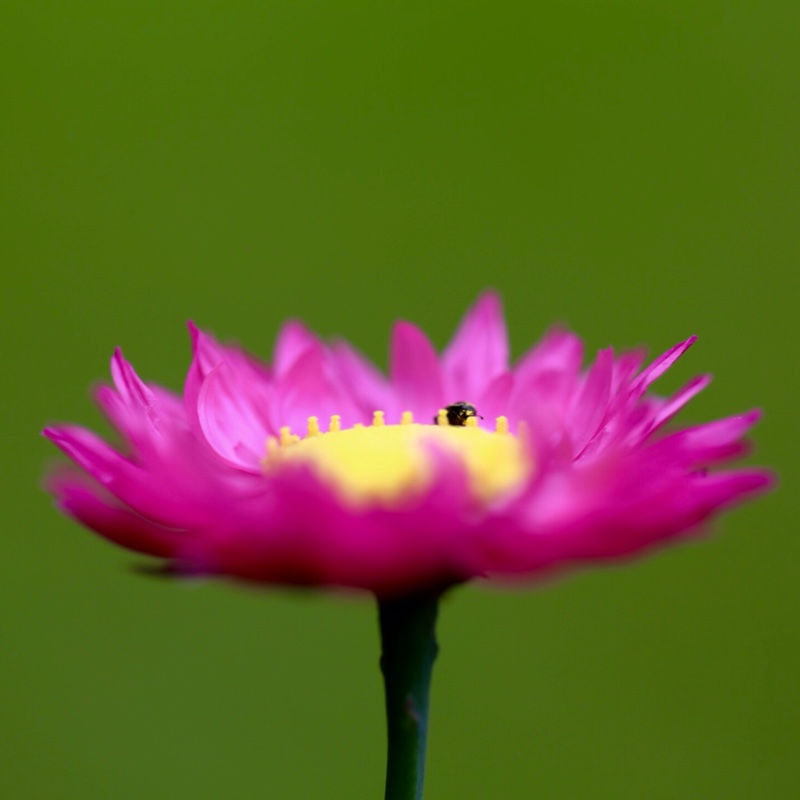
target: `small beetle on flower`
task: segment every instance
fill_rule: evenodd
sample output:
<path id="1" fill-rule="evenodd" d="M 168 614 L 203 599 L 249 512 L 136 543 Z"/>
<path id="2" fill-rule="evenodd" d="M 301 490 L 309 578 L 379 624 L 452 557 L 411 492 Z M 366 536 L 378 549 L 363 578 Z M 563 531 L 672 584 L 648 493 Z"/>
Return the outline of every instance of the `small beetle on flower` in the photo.
<path id="1" fill-rule="evenodd" d="M 447 424 L 453 426 L 467 426 L 469 420 L 484 419 L 477 412 L 474 406 L 464 401 L 460 401 L 449 405 L 439 411 L 436 417 L 432 418 L 435 424 Z"/>

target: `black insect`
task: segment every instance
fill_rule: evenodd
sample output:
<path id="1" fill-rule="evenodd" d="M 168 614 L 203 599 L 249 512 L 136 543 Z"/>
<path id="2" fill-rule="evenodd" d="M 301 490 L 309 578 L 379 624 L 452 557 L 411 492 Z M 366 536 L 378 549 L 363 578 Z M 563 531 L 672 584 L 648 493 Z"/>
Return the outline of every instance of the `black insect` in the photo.
<path id="1" fill-rule="evenodd" d="M 484 419 L 477 412 L 474 406 L 464 401 L 460 401 L 449 405 L 444 408 L 449 426 L 465 426 L 467 419 L 471 417 L 478 417 Z M 434 424 L 438 424 L 438 415 L 433 418 Z"/>

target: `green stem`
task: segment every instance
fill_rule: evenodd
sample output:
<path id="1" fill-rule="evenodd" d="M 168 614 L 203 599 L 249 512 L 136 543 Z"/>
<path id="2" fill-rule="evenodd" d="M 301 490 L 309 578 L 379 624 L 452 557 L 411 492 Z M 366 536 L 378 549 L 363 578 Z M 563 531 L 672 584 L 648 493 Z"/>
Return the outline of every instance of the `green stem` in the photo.
<path id="1" fill-rule="evenodd" d="M 381 668 L 384 676 L 388 733 L 388 755 L 385 800 L 422 800 L 428 721 L 428 708 L 431 673 L 438 649 L 435 637 L 435 628 L 440 592 L 383 601 L 378 604 L 382 646 Z"/>

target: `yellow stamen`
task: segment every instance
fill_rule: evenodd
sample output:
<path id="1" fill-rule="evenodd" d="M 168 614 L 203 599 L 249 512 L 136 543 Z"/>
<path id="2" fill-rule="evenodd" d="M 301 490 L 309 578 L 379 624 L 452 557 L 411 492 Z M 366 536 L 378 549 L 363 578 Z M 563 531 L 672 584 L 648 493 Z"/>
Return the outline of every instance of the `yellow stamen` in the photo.
<path id="1" fill-rule="evenodd" d="M 439 426 L 449 426 L 449 421 L 447 417 L 447 413 L 446 409 L 442 408 L 437 413 L 437 420 L 436 424 Z"/>
<path id="2" fill-rule="evenodd" d="M 400 424 L 403 425 L 409 425 L 413 423 L 413 416 L 412 412 L 408 411 L 402 412 Z"/>
<path id="3" fill-rule="evenodd" d="M 302 439 L 292 434 L 288 426 L 280 428 L 280 437 L 267 439 L 263 468 L 269 471 L 293 460 L 311 465 L 323 481 L 329 482 L 346 501 L 357 507 L 373 504 L 390 506 L 410 502 L 424 490 L 434 475 L 437 451 L 454 460 L 464 470 L 471 493 L 477 503 L 491 503 L 516 490 L 533 470 L 532 455 L 521 440 L 512 435 L 497 436 L 478 427 L 476 417 L 466 418 L 464 426 L 450 426 L 443 409 L 437 416 L 438 425 L 413 424 L 410 412 L 402 412 L 401 424 L 387 425 L 380 410 L 374 413 L 372 427 L 357 423 L 350 429 L 342 430 L 338 414 L 331 417 L 328 434 L 320 432 L 314 416 L 308 419 L 309 435 Z M 508 433 L 507 417 L 497 419 L 497 433 Z"/>
<path id="4" fill-rule="evenodd" d="M 508 433 L 508 418 L 505 416 L 498 416 L 496 419 L 496 423 L 495 432 L 497 433 L 504 434 Z"/>

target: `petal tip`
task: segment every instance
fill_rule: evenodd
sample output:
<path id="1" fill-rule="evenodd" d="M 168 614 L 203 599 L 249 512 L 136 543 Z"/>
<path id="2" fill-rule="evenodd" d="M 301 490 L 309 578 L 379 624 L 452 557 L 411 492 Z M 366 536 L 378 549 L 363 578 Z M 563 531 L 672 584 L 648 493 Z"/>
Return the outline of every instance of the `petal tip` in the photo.
<path id="1" fill-rule="evenodd" d="M 58 430 L 53 427 L 49 426 L 41 429 L 40 435 L 52 441 L 56 441 L 58 437 Z"/>
<path id="2" fill-rule="evenodd" d="M 754 408 L 742 414 L 742 419 L 750 425 L 754 425 L 761 421 L 763 417 L 763 412 L 761 408 Z"/>
<path id="3" fill-rule="evenodd" d="M 194 321 L 190 319 L 186 323 L 187 329 L 189 333 L 193 349 L 196 347 L 198 339 L 201 333 L 200 329 Z"/>
<path id="4" fill-rule="evenodd" d="M 480 292 L 473 306 L 499 313 L 502 313 L 503 303 L 502 296 L 499 291 L 492 288 L 488 288 Z"/>

